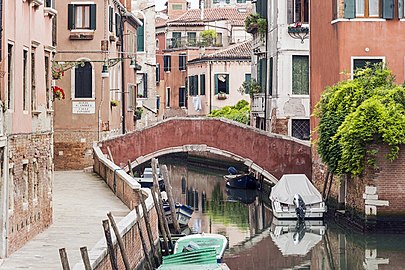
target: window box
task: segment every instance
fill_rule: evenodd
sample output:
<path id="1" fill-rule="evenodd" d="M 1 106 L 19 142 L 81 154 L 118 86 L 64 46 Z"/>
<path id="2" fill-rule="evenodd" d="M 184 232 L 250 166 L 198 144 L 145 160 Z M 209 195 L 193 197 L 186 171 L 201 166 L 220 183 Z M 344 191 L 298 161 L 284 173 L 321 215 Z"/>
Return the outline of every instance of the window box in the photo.
<path id="1" fill-rule="evenodd" d="M 261 17 L 261 15 L 257 13 L 253 13 L 246 17 L 245 22 L 244 20 L 245 28 L 246 32 L 253 34 L 258 32 L 263 36 L 266 34 L 267 30 L 267 21 L 265 18 Z"/>
<path id="2" fill-rule="evenodd" d="M 258 32 L 258 24 L 256 23 L 252 23 L 254 24 L 250 24 L 247 28 L 246 31 L 247 33 L 254 34 Z"/>
<path id="3" fill-rule="evenodd" d="M 307 33 L 305 34 L 309 33 L 309 27 L 307 27 L 299 25 L 295 25 L 293 26 L 288 26 L 288 33 Z"/>
<path id="4" fill-rule="evenodd" d="M 222 92 L 218 93 L 218 97 L 217 95 L 218 100 L 223 100 L 227 99 L 227 97 L 226 93 L 223 93 Z"/>

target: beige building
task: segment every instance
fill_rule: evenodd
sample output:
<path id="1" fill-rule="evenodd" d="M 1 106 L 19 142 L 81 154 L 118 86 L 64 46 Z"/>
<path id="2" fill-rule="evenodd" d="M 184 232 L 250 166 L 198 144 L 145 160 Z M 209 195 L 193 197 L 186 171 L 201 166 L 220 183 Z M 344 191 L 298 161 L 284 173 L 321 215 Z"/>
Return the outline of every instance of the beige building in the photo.
<path id="1" fill-rule="evenodd" d="M 54 122 L 55 169 L 79 169 L 92 165 L 92 144 L 97 141 L 126 133 L 134 129 L 136 118 L 136 28 L 143 24 L 131 12 L 131 1 L 125 1 L 126 6 L 115 0 L 96 0 L 87 2 L 69 1 L 58 1 L 56 7 L 58 11 L 58 47 L 53 72 L 55 76 L 53 84 L 64 90 L 64 97 L 54 102 L 55 115 Z"/>
<path id="2" fill-rule="evenodd" d="M 232 106 L 242 99 L 250 102 L 250 97 L 248 92 L 242 90 L 241 88 L 244 81 L 250 81 L 251 77 L 251 39 L 247 41 L 233 45 L 213 53 L 196 58 L 188 62 L 188 84 L 189 88 L 188 97 L 188 115 L 208 115 L 212 110 L 219 109 L 225 106 Z"/>
<path id="3" fill-rule="evenodd" d="M 53 151 L 52 147 L 53 133 L 52 127 L 53 111 L 51 83 L 51 65 L 56 43 L 55 37 L 52 26 L 57 13 L 53 5 L 53 1 L 30 0 L 32 1 L 0 1 L 1 52 L 0 73 L 0 96 L 1 100 L 0 123 L 0 258 L 7 257 L 47 227 L 52 223 L 52 188 L 53 166 Z"/>

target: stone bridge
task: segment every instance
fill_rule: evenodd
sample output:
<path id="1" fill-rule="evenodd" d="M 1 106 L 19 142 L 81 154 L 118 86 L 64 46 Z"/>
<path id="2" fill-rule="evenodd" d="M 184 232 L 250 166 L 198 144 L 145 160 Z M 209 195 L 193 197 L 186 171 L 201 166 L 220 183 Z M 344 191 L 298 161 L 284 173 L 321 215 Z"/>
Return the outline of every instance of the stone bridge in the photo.
<path id="1" fill-rule="evenodd" d="M 110 150 L 114 163 L 124 169 L 130 160 L 133 167 L 149 160 L 154 157 L 158 157 L 166 154 L 182 152 L 206 151 L 242 162 L 253 170 L 262 175 L 268 180 L 276 184 L 283 174 L 304 173 L 311 179 L 311 152 L 309 143 L 287 136 L 266 133 L 255 128 L 224 119 L 204 118 L 170 118 L 144 129 L 140 130 L 101 142 L 101 150 L 105 154 Z"/>

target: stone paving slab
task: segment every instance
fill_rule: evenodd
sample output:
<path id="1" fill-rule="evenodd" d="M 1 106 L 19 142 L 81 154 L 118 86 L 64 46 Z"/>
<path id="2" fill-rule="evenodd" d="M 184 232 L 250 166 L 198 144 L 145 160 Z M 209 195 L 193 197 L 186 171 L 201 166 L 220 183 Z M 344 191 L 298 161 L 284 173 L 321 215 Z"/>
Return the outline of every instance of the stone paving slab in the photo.
<path id="1" fill-rule="evenodd" d="M 128 208 L 118 199 L 104 182 L 96 174 L 79 171 L 60 171 L 55 172 L 53 193 L 53 223 L 50 227 L 30 241 L 23 247 L 4 260 L 0 266 L 1 270 L 31 269 L 46 270 L 62 269 L 59 256 L 59 248 L 66 248 L 71 269 L 76 263 L 81 262 L 80 247 L 85 246 L 90 250 L 98 241 L 104 237 L 104 232 L 102 226 L 102 220 L 107 218 L 107 213 L 111 211 L 117 222 L 130 212 Z"/>

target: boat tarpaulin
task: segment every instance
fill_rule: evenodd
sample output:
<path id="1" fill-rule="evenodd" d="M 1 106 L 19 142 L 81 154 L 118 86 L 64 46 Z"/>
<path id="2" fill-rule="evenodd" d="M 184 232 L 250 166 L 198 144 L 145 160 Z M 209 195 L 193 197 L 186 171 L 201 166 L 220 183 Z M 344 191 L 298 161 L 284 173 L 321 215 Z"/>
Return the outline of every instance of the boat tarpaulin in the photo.
<path id="1" fill-rule="evenodd" d="M 285 204 L 292 205 L 293 203 L 293 198 L 295 194 L 299 194 L 302 198 L 305 204 L 313 204 L 318 203 L 323 201 L 320 193 L 313 185 L 306 176 L 305 174 L 287 174 L 282 176 L 278 183 L 272 188 L 270 195 L 270 199 L 274 201 L 278 201 Z"/>

